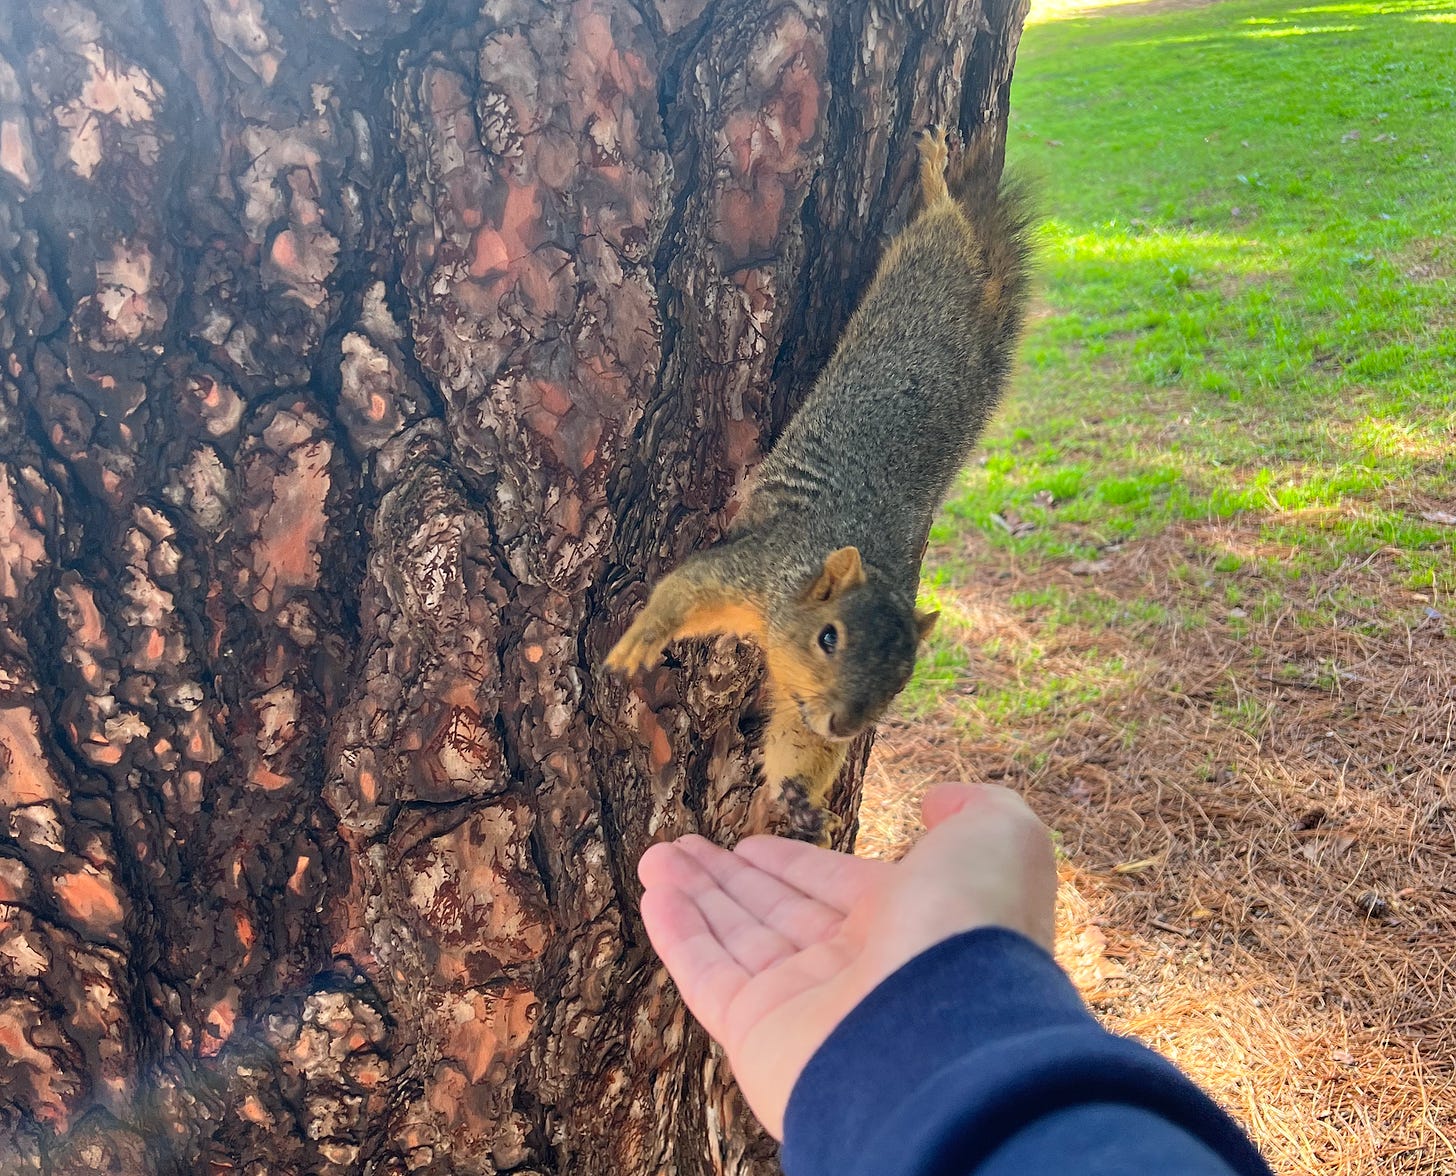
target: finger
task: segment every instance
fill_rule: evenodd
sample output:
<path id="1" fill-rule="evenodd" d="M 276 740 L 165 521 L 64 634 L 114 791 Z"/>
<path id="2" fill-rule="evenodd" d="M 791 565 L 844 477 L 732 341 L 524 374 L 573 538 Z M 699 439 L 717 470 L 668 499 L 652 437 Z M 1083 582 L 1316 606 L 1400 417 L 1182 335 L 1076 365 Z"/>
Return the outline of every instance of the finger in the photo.
<path id="1" fill-rule="evenodd" d="M 723 1031 L 725 1013 L 751 977 L 718 941 L 693 899 L 670 886 L 659 885 L 643 893 L 641 912 L 649 938 L 691 1012 L 714 1037 Z"/>
<path id="2" fill-rule="evenodd" d="M 821 941 L 838 929 L 844 918 L 841 911 L 807 895 L 744 858 L 726 850 L 701 837 L 685 837 L 677 844 L 711 875 L 723 890 L 754 917 L 801 949 Z"/>
<path id="3" fill-rule="evenodd" d="M 667 845 L 649 857 L 646 853 L 638 867 L 646 885 L 665 885 L 682 893 L 696 905 L 708 927 L 727 952 L 750 974 L 757 974 L 799 950 L 793 942 L 761 921 L 726 892 L 709 872 L 682 847 L 683 841 L 703 839 L 689 837 Z"/>
<path id="4" fill-rule="evenodd" d="M 890 863 L 858 858 L 787 838 L 759 835 L 744 839 L 734 849 L 734 853 L 808 897 L 846 914 L 879 879 Z"/>
<path id="5" fill-rule="evenodd" d="M 639 880 L 645 888 L 649 889 L 656 885 L 666 885 L 671 870 L 670 859 L 680 851 L 673 841 L 655 843 L 649 846 L 639 859 L 637 870 Z"/>

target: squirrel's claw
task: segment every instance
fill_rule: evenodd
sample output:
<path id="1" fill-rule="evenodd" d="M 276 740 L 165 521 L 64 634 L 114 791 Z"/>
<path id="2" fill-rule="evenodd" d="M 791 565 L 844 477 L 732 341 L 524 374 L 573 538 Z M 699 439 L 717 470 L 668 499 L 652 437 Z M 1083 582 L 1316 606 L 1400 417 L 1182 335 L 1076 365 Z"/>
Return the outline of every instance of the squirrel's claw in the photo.
<path id="1" fill-rule="evenodd" d="M 923 128 L 916 134 L 917 146 L 923 154 L 939 154 L 943 161 L 948 151 L 948 133 L 944 124 L 934 123 Z"/>
<path id="2" fill-rule="evenodd" d="M 660 661 L 665 643 L 662 638 L 649 632 L 640 618 L 627 631 L 607 655 L 604 664 L 608 670 L 625 675 L 654 668 Z"/>

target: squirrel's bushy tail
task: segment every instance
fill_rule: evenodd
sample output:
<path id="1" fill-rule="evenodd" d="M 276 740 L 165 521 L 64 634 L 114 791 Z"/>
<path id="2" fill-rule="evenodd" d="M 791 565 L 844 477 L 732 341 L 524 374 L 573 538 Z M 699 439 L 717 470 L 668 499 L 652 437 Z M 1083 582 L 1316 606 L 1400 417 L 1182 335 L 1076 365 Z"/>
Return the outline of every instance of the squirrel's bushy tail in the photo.
<path id="1" fill-rule="evenodd" d="M 1007 376 L 1023 322 L 1030 289 L 1031 233 L 1037 216 L 1031 189 L 1020 177 L 1004 175 L 1002 171 L 1003 143 L 994 126 L 986 124 L 973 134 L 947 176 L 948 189 L 971 225 L 984 258 L 985 282 L 978 317 L 986 371 L 999 383 Z"/>

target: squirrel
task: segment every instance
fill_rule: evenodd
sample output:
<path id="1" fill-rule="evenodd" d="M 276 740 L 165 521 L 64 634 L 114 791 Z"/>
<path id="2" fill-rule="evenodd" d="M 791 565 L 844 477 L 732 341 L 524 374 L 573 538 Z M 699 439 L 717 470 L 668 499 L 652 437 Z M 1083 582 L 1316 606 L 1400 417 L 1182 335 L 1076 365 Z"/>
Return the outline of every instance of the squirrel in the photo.
<path id="1" fill-rule="evenodd" d="M 720 543 L 691 556 L 656 585 L 645 607 L 606 657 L 606 668 L 623 674 L 656 665 L 669 641 L 726 632 L 755 640 L 765 652 L 769 717 L 762 748 L 764 780 L 788 809 L 790 833 L 825 845 L 836 823 L 826 805 L 853 738 L 878 718 L 911 677 L 919 646 L 939 616 L 915 609 L 920 567 L 934 513 L 1002 395 L 1019 338 L 1028 294 L 1031 212 L 1022 187 L 996 178 L 995 137 L 988 127 L 969 143 L 947 178 L 947 133 L 935 125 L 918 136 L 920 202 L 916 215 L 892 241 L 829 362 L 753 478 L 747 500 Z"/>

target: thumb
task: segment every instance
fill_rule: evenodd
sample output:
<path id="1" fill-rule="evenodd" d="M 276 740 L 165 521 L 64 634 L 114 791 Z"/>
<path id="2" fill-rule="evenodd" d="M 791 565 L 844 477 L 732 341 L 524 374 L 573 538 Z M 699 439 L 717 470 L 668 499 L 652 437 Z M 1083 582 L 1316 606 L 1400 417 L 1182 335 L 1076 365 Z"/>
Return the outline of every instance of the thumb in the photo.
<path id="1" fill-rule="evenodd" d="M 903 858 L 904 878 L 915 878 L 922 887 L 931 882 L 942 899 L 938 918 L 962 918 L 963 928 L 995 924 L 1018 931 L 1050 950 L 1053 940 L 1056 870 L 1051 834 L 1017 793 L 1002 786 L 943 784 L 928 790 L 922 801 L 922 814 L 929 831 Z"/>
<path id="2" fill-rule="evenodd" d="M 950 817 L 964 810 L 985 802 L 989 794 L 1001 791 L 997 786 L 953 783 L 942 783 L 932 787 L 923 795 L 921 803 L 922 820 L 927 829 L 933 829 Z"/>

